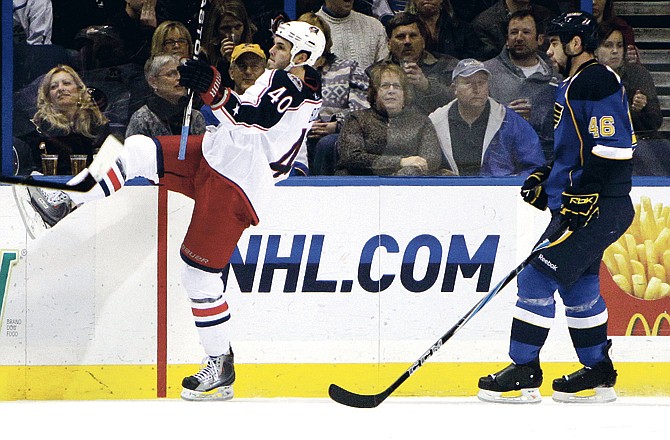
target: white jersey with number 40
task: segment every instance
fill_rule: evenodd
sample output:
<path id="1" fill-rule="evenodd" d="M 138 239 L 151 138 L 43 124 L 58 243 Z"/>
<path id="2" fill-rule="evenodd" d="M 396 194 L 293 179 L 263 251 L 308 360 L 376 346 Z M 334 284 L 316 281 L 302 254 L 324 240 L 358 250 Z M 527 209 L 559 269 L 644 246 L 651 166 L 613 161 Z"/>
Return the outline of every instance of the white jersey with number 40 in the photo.
<path id="1" fill-rule="evenodd" d="M 313 123 L 317 118 L 322 101 L 319 73 L 307 66 L 304 81 L 282 70 L 266 70 L 242 96 L 228 89 L 224 100 L 211 108 L 221 123 L 216 127 L 209 127 L 203 141 L 202 149 L 205 159 L 212 168 L 230 180 L 242 190 L 255 210 L 262 205 L 264 197 L 275 183 L 286 178 L 305 138 Z"/>

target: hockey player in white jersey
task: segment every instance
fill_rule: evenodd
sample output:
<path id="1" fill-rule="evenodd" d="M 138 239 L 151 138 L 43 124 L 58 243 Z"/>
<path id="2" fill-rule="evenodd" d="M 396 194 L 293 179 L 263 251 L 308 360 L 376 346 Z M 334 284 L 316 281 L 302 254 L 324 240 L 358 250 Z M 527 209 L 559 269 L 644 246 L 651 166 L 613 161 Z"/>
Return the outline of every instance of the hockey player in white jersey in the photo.
<path id="1" fill-rule="evenodd" d="M 179 136 L 153 138 L 137 135 L 127 138 L 119 159 L 91 191 L 84 193 L 49 191 L 39 188 L 18 187 L 25 195 L 19 204 L 29 227 L 41 226 L 47 228 L 55 225 L 75 208 L 87 202 L 108 196 L 121 189 L 127 180 L 141 176 L 195 200 L 193 215 L 180 251 L 183 262 L 182 283 L 186 290 L 201 343 L 207 356 L 199 372 L 183 379 L 181 396 L 186 400 L 227 400 L 232 398 L 235 377 L 233 351 L 230 346 L 230 312 L 224 295 L 221 275 L 244 229 L 259 222 L 257 210 L 277 182 L 287 177 L 293 162 L 321 106 L 320 75 L 311 67 L 325 48 L 325 38 L 319 29 L 306 23 L 295 21 L 281 24 L 275 35 L 266 70 L 242 96 L 221 86 L 220 74 L 215 68 L 201 61 L 190 60 L 178 68 L 181 84 L 199 93 L 204 102 L 210 105 L 220 122 L 219 127 L 209 127 L 205 136 L 189 136 L 185 161 L 178 160 Z"/>

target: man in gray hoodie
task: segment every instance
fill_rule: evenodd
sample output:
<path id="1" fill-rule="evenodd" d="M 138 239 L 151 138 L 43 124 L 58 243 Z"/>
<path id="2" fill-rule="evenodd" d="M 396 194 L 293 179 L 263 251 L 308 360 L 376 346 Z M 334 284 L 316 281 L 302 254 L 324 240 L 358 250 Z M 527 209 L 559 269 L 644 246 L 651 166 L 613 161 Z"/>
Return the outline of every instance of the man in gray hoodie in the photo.
<path id="1" fill-rule="evenodd" d="M 506 44 L 498 56 L 483 63 L 493 76 L 490 85 L 490 96 L 516 112 L 527 120 L 537 133 L 547 160 L 551 160 L 553 153 L 553 125 L 552 110 L 557 86 L 562 78 L 540 55 L 539 48 L 542 44 L 544 37 L 533 12 L 528 9 L 512 13 L 509 20 Z"/>

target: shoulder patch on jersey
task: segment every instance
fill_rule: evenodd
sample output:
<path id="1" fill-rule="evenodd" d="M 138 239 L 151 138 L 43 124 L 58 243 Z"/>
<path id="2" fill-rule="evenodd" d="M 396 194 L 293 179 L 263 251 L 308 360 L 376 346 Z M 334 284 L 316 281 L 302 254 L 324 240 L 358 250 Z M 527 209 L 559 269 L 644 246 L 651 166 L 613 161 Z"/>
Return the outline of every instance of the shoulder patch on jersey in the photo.
<path id="1" fill-rule="evenodd" d="M 302 91 L 303 85 L 303 83 L 301 79 L 294 75 L 290 73 L 287 74 L 288 77 L 296 87 L 298 91 Z"/>
<path id="2" fill-rule="evenodd" d="M 603 65 L 596 63 L 586 68 L 580 72 L 572 79 L 568 93 L 568 100 L 599 101 L 615 93 L 621 92 L 621 85 L 618 76 L 610 69 Z"/>

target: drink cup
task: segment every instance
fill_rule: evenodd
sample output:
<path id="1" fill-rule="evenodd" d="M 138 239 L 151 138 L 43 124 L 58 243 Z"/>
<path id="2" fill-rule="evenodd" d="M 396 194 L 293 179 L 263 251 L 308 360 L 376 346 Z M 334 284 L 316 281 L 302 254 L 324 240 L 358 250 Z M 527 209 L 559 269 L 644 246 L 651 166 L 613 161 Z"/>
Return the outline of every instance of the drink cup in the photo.
<path id="1" fill-rule="evenodd" d="M 70 155 L 71 171 L 71 175 L 77 175 L 86 168 L 87 159 L 88 155 Z"/>
<path id="2" fill-rule="evenodd" d="M 44 175 L 57 175 L 58 154 L 41 154 L 42 164 L 42 170 Z"/>

